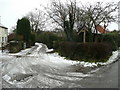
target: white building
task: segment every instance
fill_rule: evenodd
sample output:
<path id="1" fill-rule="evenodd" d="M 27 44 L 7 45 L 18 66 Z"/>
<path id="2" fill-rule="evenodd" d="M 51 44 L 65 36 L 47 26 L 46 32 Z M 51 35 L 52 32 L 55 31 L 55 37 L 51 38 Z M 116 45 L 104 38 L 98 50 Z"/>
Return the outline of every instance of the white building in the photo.
<path id="1" fill-rule="evenodd" d="M 7 44 L 7 40 L 8 32 L 8 28 L 4 26 L 0 23 L 0 46 L 1 48 L 3 44 L 3 46 Z"/>

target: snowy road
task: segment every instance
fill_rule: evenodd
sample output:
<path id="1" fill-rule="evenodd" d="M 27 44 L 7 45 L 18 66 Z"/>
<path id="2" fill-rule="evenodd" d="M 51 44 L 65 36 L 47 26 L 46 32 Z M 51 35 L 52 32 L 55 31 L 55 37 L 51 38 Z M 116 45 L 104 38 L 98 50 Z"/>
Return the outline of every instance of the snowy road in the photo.
<path id="1" fill-rule="evenodd" d="M 24 50 L 16 54 L 8 54 L 10 53 L 1 54 L 0 59 L 0 66 L 2 69 L 2 85 L 0 85 L 4 88 L 76 88 L 74 87 L 81 88 L 91 87 L 93 88 L 102 83 L 100 87 L 112 87 L 117 88 L 118 84 L 118 71 L 117 73 L 118 69 L 117 62 L 114 64 L 109 65 L 101 67 L 102 68 L 97 68 L 97 64 L 93 63 L 78 62 L 64 59 L 64 58 L 59 56 L 57 53 L 49 54 L 45 53 L 50 51 L 52 51 L 48 49 L 46 45 L 37 43 L 35 44 L 37 45 L 29 49 Z M 101 65 L 105 65 L 111 63 L 116 60 L 118 59 L 118 51 L 116 51 L 107 63 L 100 63 Z M 114 77 L 116 79 L 113 81 L 110 79 Z M 108 79 L 104 77 L 108 76 L 109 75 Z M 111 85 L 106 86 L 105 84 L 109 84 Z M 108 80 L 109 81 L 104 81 L 104 80 Z M 110 73 L 114 73 L 114 75 L 112 74 Z M 112 82 L 113 83 L 115 84 L 112 85 Z M 104 79 L 103 81 L 101 80 Z M 89 83 L 92 82 L 94 83 Z"/>
<path id="2" fill-rule="evenodd" d="M 111 65 L 101 67 L 101 69 L 95 73 L 94 74 L 92 77 L 88 78 L 88 77 L 84 79 L 81 80 L 82 83 L 80 83 L 81 85 L 82 86 L 86 88 L 118 88 L 118 62 L 116 62 Z"/>

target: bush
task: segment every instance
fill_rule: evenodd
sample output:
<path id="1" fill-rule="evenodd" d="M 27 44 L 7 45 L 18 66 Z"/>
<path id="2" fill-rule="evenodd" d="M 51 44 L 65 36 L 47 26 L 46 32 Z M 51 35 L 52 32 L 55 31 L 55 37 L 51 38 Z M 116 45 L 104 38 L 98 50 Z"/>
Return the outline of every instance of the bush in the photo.
<path id="1" fill-rule="evenodd" d="M 27 42 L 30 40 L 31 30 L 30 22 L 26 17 L 22 17 L 24 18 L 20 19 L 17 21 L 16 32 L 17 35 L 22 35 L 24 37 L 24 41 Z"/>
<path id="2" fill-rule="evenodd" d="M 34 46 L 35 44 L 36 39 L 35 38 L 35 33 L 31 33 L 31 38 L 30 36 L 31 40 L 31 46 Z"/>
<path id="3" fill-rule="evenodd" d="M 55 48 L 56 47 L 55 43 L 56 45 L 58 41 L 63 39 L 60 38 L 62 37 L 60 37 L 57 36 L 51 32 L 43 32 L 40 34 L 36 35 L 36 40 L 37 42 L 46 44 L 48 47 L 49 48 Z"/>
<path id="4" fill-rule="evenodd" d="M 118 36 L 118 47 L 120 47 L 120 33 Z"/>
<path id="5" fill-rule="evenodd" d="M 105 42 L 111 44 L 112 46 L 113 51 L 114 50 L 118 49 L 120 42 L 120 35 L 117 33 L 105 33 L 107 34 L 103 34 L 101 40 L 101 42 Z"/>
<path id="6" fill-rule="evenodd" d="M 9 35 L 8 38 L 8 42 L 13 41 L 23 41 L 24 37 L 22 35 L 18 35 L 14 33 L 13 33 Z"/>
<path id="7" fill-rule="evenodd" d="M 62 55 L 68 58 L 75 60 L 89 60 L 87 61 L 91 60 L 102 61 L 106 59 L 108 59 L 108 58 L 111 54 L 112 53 L 111 46 L 105 43 L 84 43 L 86 44 L 82 43 L 68 42 L 61 42 L 59 45 L 59 47 L 58 52 Z"/>
<path id="8" fill-rule="evenodd" d="M 9 48 L 8 49 L 10 53 L 16 53 L 23 49 L 23 42 L 21 41 L 17 42 L 19 41 L 12 41 L 10 42 L 9 43 Z"/>

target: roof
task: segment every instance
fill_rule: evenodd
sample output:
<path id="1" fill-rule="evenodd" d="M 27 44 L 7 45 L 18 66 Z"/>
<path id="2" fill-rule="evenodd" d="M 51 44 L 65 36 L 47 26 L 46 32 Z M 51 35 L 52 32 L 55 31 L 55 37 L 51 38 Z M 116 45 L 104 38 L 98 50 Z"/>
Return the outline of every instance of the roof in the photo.
<path id="1" fill-rule="evenodd" d="M 2 28 L 9 29 L 3 25 L 0 23 L 0 27 Z"/>
<path id="2" fill-rule="evenodd" d="M 105 33 L 106 31 L 102 26 L 98 25 L 96 28 L 101 34 Z"/>

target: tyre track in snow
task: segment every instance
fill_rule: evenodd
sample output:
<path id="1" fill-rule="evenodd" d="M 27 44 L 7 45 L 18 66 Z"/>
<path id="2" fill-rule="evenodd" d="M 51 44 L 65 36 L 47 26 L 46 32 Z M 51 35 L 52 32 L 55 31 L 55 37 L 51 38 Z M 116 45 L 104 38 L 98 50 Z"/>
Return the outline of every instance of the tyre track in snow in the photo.
<path id="1" fill-rule="evenodd" d="M 76 83 L 74 82 L 75 78 L 79 79 L 80 78 L 81 80 L 81 77 L 73 76 L 74 77 L 67 75 L 69 76 L 65 76 L 68 74 L 61 74 L 63 73 L 67 73 L 65 72 L 64 72 L 63 68 L 64 68 L 66 67 L 62 67 L 61 69 L 54 66 L 54 63 L 49 61 L 45 61 L 43 60 L 44 58 L 42 58 L 40 57 L 44 55 L 44 53 L 45 55 L 47 50 L 45 45 L 43 43 L 41 48 L 39 48 L 40 46 L 38 45 L 33 48 L 22 55 L 12 55 L 16 57 L 12 60 L 12 62 L 16 61 L 17 63 L 18 61 L 20 62 L 15 64 L 22 65 L 26 63 L 21 63 L 21 62 L 26 60 L 26 61 L 30 62 L 30 60 L 31 60 L 35 61 L 34 60 L 38 61 L 38 66 L 37 64 L 28 66 L 22 69 L 30 68 L 28 69 L 32 71 L 30 75 L 27 76 L 27 74 L 19 74 L 15 73 L 16 77 L 12 77 L 12 81 L 17 81 L 18 85 L 16 84 L 9 83 L 9 81 L 7 84 L 5 80 L 3 80 L 3 87 L 7 87 L 8 84 L 8 88 L 11 84 L 11 87 L 15 87 L 13 86 L 20 87 L 24 87 L 22 88 L 26 87 L 29 88 L 30 86 L 30 85 L 34 87 L 38 87 L 39 87 L 41 86 L 36 86 L 36 85 L 34 86 L 34 82 L 35 83 L 39 83 L 37 84 L 40 85 L 40 84 L 46 87 L 46 86 L 51 87 L 59 87 L 63 86 L 63 84 L 67 83 L 68 85 L 68 82 L 70 86 L 71 83 Z M 12 68 L 9 68 L 11 69 L 7 71 L 9 72 L 4 73 L 5 79 L 6 77 L 5 75 L 9 74 L 10 70 L 12 70 Z M 26 82 L 24 82 L 25 77 L 26 78 L 28 77 L 32 77 Z M 34 59 L 30 57 L 34 56 Z M 32 74 L 32 73 L 36 73 L 37 74 Z M 32 81 L 35 80 L 36 80 L 36 82 Z M 15 67 L 17 66 L 13 67 L 13 68 L 17 68 Z M 42 78 L 43 80 L 42 82 L 41 80 Z M 45 79 L 46 81 L 45 83 L 44 81 Z M 48 59 L 45 58 L 46 60 Z M 9 60 L 9 62 L 8 65 L 10 62 Z M 49 64 L 50 62 L 50 66 Z M 22 80 L 23 82 L 21 82 Z M 53 77 L 54 76 L 56 77 Z"/>
<path id="2" fill-rule="evenodd" d="M 77 72 L 75 71 L 81 68 L 79 67 L 78 69 L 78 63 L 74 64 L 73 65 L 71 61 L 65 61 L 61 62 L 61 57 L 52 56 L 52 58 L 50 58 L 52 54 L 48 54 L 46 53 L 48 49 L 45 44 L 36 44 L 36 46 L 32 48 L 27 50 L 25 53 L 21 54 L 13 55 L 12 60 L 6 60 L 3 64 L 5 64 L 4 67 L 8 67 L 6 66 L 10 63 L 12 63 L 13 66 L 15 61 L 16 66 L 15 66 L 11 68 L 7 71 L 6 71 L 7 73 L 6 74 L 4 70 L 3 73 L 3 87 L 5 88 L 9 87 L 11 88 L 15 87 L 22 88 L 57 88 L 55 87 L 62 88 L 71 88 L 75 87 L 79 88 L 84 87 L 88 84 L 87 81 L 85 85 L 84 85 L 85 81 L 85 78 L 91 78 L 95 76 L 90 76 L 92 75 L 88 72 L 95 68 L 92 68 L 86 72 L 86 74 L 81 73 L 80 70 Z M 6 78 L 11 75 L 11 77 L 13 77 L 11 73 L 15 74 L 17 76 L 13 78 L 12 82 L 6 81 L 7 80 Z M 18 71 L 15 71 L 15 67 Z M 13 71 L 8 71 L 11 69 Z M 18 68 L 16 67 L 20 67 L 20 69 Z M 18 72 L 19 71 L 20 72 L 18 75 Z M 55 61 L 58 60 L 58 62 Z M 51 60 L 54 59 L 56 60 Z M 6 65 L 6 61 L 7 63 Z"/>

